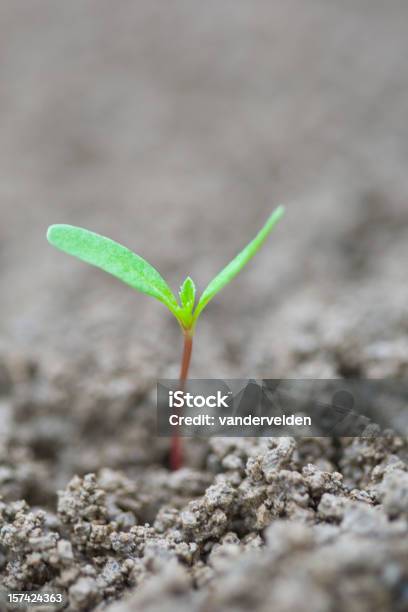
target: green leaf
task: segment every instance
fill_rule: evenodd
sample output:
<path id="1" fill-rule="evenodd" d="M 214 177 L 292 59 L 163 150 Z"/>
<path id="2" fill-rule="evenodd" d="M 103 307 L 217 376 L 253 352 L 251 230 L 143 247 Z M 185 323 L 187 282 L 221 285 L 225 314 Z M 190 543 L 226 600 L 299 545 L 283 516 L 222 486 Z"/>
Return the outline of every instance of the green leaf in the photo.
<path id="1" fill-rule="evenodd" d="M 59 249 L 107 272 L 139 291 L 155 298 L 167 306 L 172 313 L 178 318 L 180 309 L 175 297 L 168 285 L 156 269 L 138 255 L 123 246 L 108 238 L 82 228 L 63 224 L 49 226 L 46 239 L 54 246 Z"/>
<path id="2" fill-rule="evenodd" d="M 182 324 L 185 329 L 190 329 L 192 324 L 192 312 L 194 307 L 196 290 L 195 285 L 193 281 L 190 277 L 187 277 L 184 282 L 180 289 L 179 293 L 181 305 L 180 317 Z"/>
<path id="3" fill-rule="evenodd" d="M 201 296 L 193 315 L 193 322 L 194 324 L 203 310 L 214 296 L 235 277 L 248 262 L 258 251 L 276 224 L 284 214 L 284 206 L 279 206 L 271 215 L 263 227 L 252 241 L 223 269 L 208 285 Z"/>
<path id="4" fill-rule="evenodd" d="M 191 312 L 194 306 L 196 289 L 193 280 L 188 276 L 181 287 L 179 292 L 181 304 L 183 308 Z"/>

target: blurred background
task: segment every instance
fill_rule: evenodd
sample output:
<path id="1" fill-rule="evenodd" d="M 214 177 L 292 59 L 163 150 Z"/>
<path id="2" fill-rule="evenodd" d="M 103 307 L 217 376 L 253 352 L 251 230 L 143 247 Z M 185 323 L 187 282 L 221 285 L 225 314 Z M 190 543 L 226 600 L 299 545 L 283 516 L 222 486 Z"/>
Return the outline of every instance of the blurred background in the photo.
<path id="1" fill-rule="evenodd" d="M 408 6 L 405 0 L 287 0 L 210 0 L 206 3 L 177 0 L 172 2 L 88 0 L 60 3 L 51 0 L 3 1 L 0 8 L 0 308 L 1 354 L 31 354 L 51 367 L 57 360 L 68 363 L 92 357 L 98 368 L 132 367 L 139 376 L 175 375 L 180 348 L 177 326 L 159 303 L 137 294 L 119 282 L 52 249 L 44 239 L 48 224 L 64 222 L 84 226 L 120 241 L 153 263 L 176 290 L 188 273 L 200 288 L 251 238 L 277 204 L 285 203 L 288 213 L 260 254 L 203 315 L 198 331 L 192 374 L 197 377 L 361 374 L 389 376 L 407 371 L 408 157 Z"/>

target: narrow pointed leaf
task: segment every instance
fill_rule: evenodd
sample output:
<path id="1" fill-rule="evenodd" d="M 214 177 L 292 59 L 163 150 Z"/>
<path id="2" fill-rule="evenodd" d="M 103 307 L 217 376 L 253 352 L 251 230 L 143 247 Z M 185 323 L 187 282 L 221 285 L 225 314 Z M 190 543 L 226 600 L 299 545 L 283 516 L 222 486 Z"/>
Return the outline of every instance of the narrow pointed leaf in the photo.
<path id="1" fill-rule="evenodd" d="M 179 295 L 180 297 L 181 306 L 179 315 L 179 319 L 184 329 L 191 329 L 193 321 L 193 317 L 192 312 L 194 307 L 195 301 L 195 295 L 196 291 L 194 283 L 190 277 L 187 277 L 184 282 L 180 289 Z"/>
<path id="2" fill-rule="evenodd" d="M 181 287 L 179 292 L 182 308 L 187 310 L 191 312 L 194 306 L 196 289 L 193 280 L 188 276 L 183 283 Z"/>
<path id="3" fill-rule="evenodd" d="M 61 250 L 101 269 L 109 273 L 142 293 L 152 296 L 166 305 L 177 318 L 179 308 L 176 299 L 168 285 L 155 268 L 138 255 L 121 245 L 110 239 L 85 229 L 69 225 L 60 224 L 50 226 L 47 233 L 47 239 L 52 245 Z"/>
<path id="4" fill-rule="evenodd" d="M 252 241 L 224 268 L 209 284 L 201 296 L 193 315 L 194 323 L 205 307 L 216 294 L 233 279 L 257 252 L 260 248 L 276 224 L 284 214 L 284 206 L 279 206 L 271 215 L 263 227 Z"/>

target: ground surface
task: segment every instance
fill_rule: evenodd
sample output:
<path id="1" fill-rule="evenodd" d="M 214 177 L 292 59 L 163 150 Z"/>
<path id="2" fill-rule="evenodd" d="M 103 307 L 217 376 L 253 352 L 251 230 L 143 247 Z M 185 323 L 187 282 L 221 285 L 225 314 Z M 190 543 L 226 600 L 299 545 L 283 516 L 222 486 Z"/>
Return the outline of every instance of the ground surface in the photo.
<path id="1" fill-rule="evenodd" d="M 219 440 L 188 444 L 188 468 L 170 476 L 167 467 L 168 442 L 153 437 L 155 379 L 176 374 L 180 347 L 177 327 L 159 304 L 54 251 L 44 241 L 46 226 L 57 221 L 83 225 L 119 240 L 152 261 L 175 288 L 190 273 L 200 287 L 254 234 L 276 203 L 287 203 L 287 217 L 255 262 L 208 309 L 198 327 L 192 377 L 255 377 L 408 376 L 408 239 L 408 139 L 407 6 L 405 0 L 309 1 L 119 2 L 58 3 L 42 0 L 26 3 L 7 0 L 0 7 L 0 268 L 1 280 L 0 321 L 0 582 L 10 589 L 58 586 L 68 592 L 70 610 L 150 611 L 237 610 L 404 610 L 408 604 L 408 518 L 407 443 L 397 438 L 371 441 Z"/>

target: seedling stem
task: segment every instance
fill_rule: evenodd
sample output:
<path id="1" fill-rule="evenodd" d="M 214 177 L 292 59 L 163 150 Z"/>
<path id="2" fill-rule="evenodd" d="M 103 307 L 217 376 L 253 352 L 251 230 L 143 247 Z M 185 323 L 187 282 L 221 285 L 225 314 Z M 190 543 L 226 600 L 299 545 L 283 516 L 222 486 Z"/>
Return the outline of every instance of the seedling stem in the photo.
<path id="1" fill-rule="evenodd" d="M 184 391 L 186 382 L 188 378 L 188 374 L 190 365 L 193 343 L 193 333 L 189 330 L 183 330 L 184 345 L 179 378 L 179 386 L 180 390 Z M 172 470 L 177 470 L 181 468 L 183 463 L 183 456 L 181 439 L 176 428 L 173 432 L 171 441 L 170 464 Z"/>

